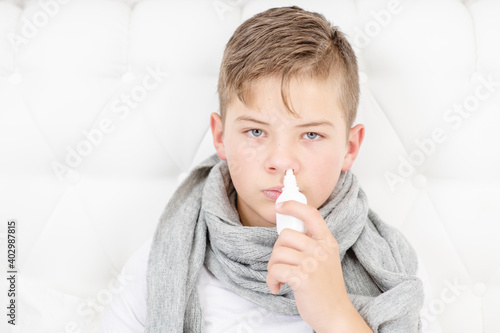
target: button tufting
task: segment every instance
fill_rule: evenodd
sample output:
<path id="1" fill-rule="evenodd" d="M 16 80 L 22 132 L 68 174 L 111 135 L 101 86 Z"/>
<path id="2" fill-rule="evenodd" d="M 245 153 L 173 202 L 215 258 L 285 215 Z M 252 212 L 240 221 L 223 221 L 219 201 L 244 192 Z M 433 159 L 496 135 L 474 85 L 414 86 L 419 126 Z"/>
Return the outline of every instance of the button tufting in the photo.
<path id="1" fill-rule="evenodd" d="M 15 72 L 10 75 L 9 80 L 10 84 L 15 85 L 17 85 L 21 83 L 22 81 L 22 75 L 20 74 L 21 73 Z"/>
<path id="2" fill-rule="evenodd" d="M 129 71 L 123 74 L 122 79 L 121 79 L 123 83 L 129 84 L 134 82 L 135 80 L 135 76 L 133 72 Z"/>
<path id="3" fill-rule="evenodd" d="M 479 282 L 474 284 L 473 289 L 474 292 L 477 297 L 481 297 L 485 295 L 486 291 L 487 288 L 485 284 L 481 282 Z"/>
<path id="4" fill-rule="evenodd" d="M 422 189 L 426 188 L 427 184 L 427 177 L 421 174 L 416 174 L 418 175 L 413 176 L 412 181 L 414 187 L 418 189 Z"/>

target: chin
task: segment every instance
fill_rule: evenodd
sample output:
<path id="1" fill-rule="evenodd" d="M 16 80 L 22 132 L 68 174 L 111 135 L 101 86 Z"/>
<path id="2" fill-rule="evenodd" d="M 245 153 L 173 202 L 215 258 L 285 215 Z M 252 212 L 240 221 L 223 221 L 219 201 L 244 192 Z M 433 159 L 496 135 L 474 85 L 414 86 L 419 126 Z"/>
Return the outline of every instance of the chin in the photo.
<path id="1" fill-rule="evenodd" d="M 255 224 L 256 226 L 271 227 L 276 226 L 276 221 L 275 212 L 273 211 L 272 213 L 264 212 L 257 212 L 257 214 L 256 218 L 259 218 L 260 222 L 257 223 L 259 224 Z"/>
<path id="2" fill-rule="evenodd" d="M 267 223 L 274 227 L 276 226 L 276 213 L 274 212 L 269 216 L 266 217 L 268 218 L 264 218 Z"/>

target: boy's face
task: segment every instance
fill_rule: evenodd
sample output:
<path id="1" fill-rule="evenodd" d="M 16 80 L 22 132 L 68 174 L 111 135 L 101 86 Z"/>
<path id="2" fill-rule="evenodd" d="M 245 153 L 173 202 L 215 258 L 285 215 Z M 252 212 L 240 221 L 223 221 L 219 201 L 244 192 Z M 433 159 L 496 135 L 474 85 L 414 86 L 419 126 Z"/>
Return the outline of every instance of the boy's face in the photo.
<path id="1" fill-rule="evenodd" d="M 357 155 L 364 133 L 363 125 L 358 125 L 350 129 L 347 136 L 344 116 L 337 97 L 332 91 L 332 82 L 306 78 L 292 80 L 290 84 L 291 104 L 299 117 L 295 117 L 288 112 L 282 101 L 281 92 L 281 79 L 274 77 L 269 77 L 258 82 L 253 87 L 249 105 L 245 106 L 238 98 L 234 97 L 227 108 L 224 127 L 220 115 L 213 113 L 211 117 L 211 126 L 215 148 L 220 159 L 227 160 L 232 181 L 237 192 L 237 206 L 242 224 L 246 226 L 274 227 L 276 222 L 274 205 L 276 199 L 281 193 L 285 171 L 293 168 L 299 190 L 306 196 L 308 203 L 316 208 L 320 207 L 330 195 L 334 188 L 341 172 L 349 169 Z"/>

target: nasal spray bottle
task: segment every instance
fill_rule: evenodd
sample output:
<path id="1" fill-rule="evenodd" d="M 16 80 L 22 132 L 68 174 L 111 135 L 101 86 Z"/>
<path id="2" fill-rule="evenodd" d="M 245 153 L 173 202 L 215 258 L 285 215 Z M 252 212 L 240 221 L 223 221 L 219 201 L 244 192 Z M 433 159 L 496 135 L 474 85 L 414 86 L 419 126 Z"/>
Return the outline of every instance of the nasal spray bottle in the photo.
<path id="1" fill-rule="evenodd" d="M 284 186 L 281 195 L 277 198 L 276 203 L 292 200 L 305 204 L 307 204 L 307 200 L 305 196 L 299 190 L 296 183 L 296 179 L 293 173 L 293 169 L 288 169 L 284 178 Z M 306 232 L 304 222 L 300 220 L 293 216 L 276 213 L 276 221 L 277 231 L 279 235 L 284 228 L 288 228 L 304 233 Z"/>

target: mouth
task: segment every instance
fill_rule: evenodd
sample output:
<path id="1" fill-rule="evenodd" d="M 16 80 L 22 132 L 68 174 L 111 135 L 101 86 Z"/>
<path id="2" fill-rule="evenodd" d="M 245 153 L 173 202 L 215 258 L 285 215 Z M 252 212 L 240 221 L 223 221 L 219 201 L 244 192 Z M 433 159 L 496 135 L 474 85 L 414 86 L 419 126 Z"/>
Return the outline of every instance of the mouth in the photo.
<path id="1" fill-rule="evenodd" d="M 282 192 L 283 185 L 278 185 L 266 189 L 262 191 L 263 193 L 266 197 L 267 198 L 271 200 L 276 201 L 276 200 Z"/>

